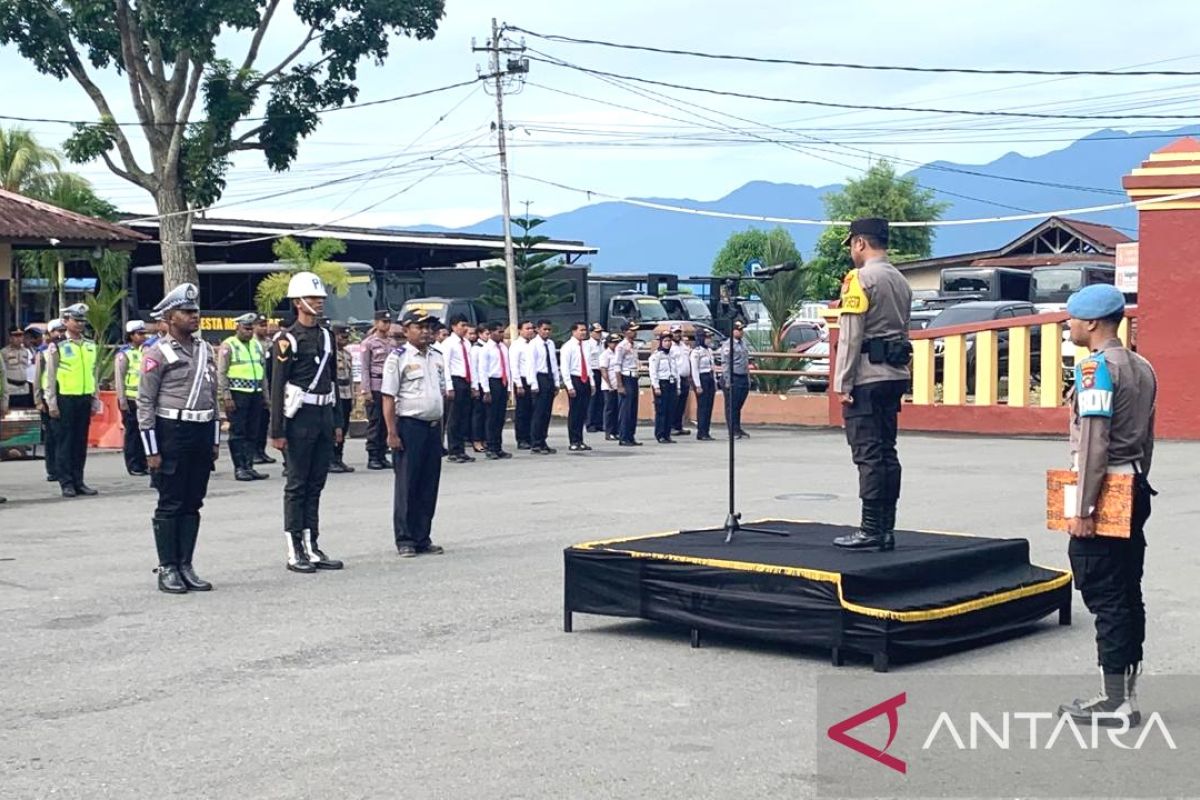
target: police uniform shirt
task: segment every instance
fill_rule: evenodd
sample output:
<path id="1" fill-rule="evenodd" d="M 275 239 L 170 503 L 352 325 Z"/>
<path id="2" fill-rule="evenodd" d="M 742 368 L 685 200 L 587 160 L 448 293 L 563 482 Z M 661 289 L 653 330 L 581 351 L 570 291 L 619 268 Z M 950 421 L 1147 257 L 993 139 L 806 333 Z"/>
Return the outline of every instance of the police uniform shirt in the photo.
<path id="1" fill-rule="evenodd" d="M 336 375 L 336 350 L 332 332 L 321 326 L 306 326 L 297 322 L 276 338 L 273 347 L 273 376 L 271 396 L 271 438 L 285 438 L 286 418 L 283 413 L 286 385 L 290 383 L 300 388 L 307 394 L 328 397 L 332 396 Z"/>
<path id="2" fill-rule="evenodd" d="M 136 349 L 133 345 L 125 345 L 117 351 L 114 362 L 115 387 L 118 394 L 119 405 L 123 408 L 127 396 L 126 391 L 128 375 L 131 366 L 130 359 L 130 352 Z M 140 372 L 140 363 L 137 368 Z"/>
<path id="3" fill-rule="evenodd" d="M 731 337 L 723 347 L 724 375 L 727 379 L 729 375 L 749 376 L 749 350 L 743 339 L 739 340 Z"/>
<path id="4" fill-rule="evenodd" d="M 564 343 L 560 356 L 560 372 L 564 385 L 569 388 L 573 388 L 570 378 L 577 378 L 590 385 L 592 379 L 591 374 L 595 362 L 588 360 L 584 343 L 573 337 Z"/>
<path id="5" fill-rule="evenodd" d="M 33 381 L 34 403 L 36 407 L 40 407 L 45 400 L 45 390 L 42 385 L 45 372 L 45 355 L 51 342 L 47 341 L 38 347 L 34 357 L 34 376 Z"/>
<path id="6" fill-rule="evenodd" d="M 713 373 L 714 364 L 712 351 L 706 346 L 697 346 L 692 348 L 689 354 L 690 372 L 691 379 L 694 384 L 699 386 L 701 382 L 701 375 L 707 373 Z"/>
<path id="7" fill-rule="evenodd" d="M 387 337 L 375 331 L 373 331 L 361 341 L 359 353 L 360 363 L 361 387 L 363 393 L 381 390 L 383 370 L 383 365 L 393 348 Z"/>
<path id="8" fill-rule="evenodd" d="M 168 334 L 159 337 L 154 345 L 144 347 L 137 399 L 137 416 L 146 455 L 156 455 L 158 451 L 154 430 L 159 410 L 215 411 L 217 404 L 217 382 L 215 357 L 210 344 L 197 337 L 181 342 Z M 214 444 L 219 444 L 219 425 L 214 424 Z"/>
<path id="9" fill-rule="evenodd" d="M 403 348 L 395 349 L 385 361 L 381 392 L 395 397 L 395 412 L 397 417 L 408 417 L 433 422 L 441 419 L 443 411 L 442 376 L 441 356 L 430 348 L 423 354 L 409 342 Z"/>
<path id="10" fill-rule="evenodd" d="M 352 357 L 346 348 L 338 347 L 337 352 L 337 368 L 336 372 L 337 396 L 340 400 L 348 400 L 353 398 L 353 374 Z"/>
<path id="11" fill-rule="evenodd" d="M 444 355 L 445 390 L 450 391 L 454 389 L 453 378 L 457 377 L 472 383 L 474 382 L 474 376 L 471 370 L 470 344 L 456 333 L 451 333 L 442 344 L 441 349 Z"/>
<path id="12" fill-rule="evenodd" d="M 1071 427 L 1071 444 L 1075 466 L 1079 474 L 1079 489 L 1076 494 L 1076 516 L 1085 517 L 1092 515 L 1106 473 L 1110 467 L 1133 464 L 1144 474 L 1149 475 L 1153 451 L 1157 381 L 1153 368 L 1145 358 L 1129 350 L 1117 339 L 1112 339 L 1075 367 L 1075 383 L 1069 399 L 1072 410 Z"/>
<path id="13" fill-rule="evenodd" d="M 544 338 L 539 335 L 533 338 L 530 343 L 533 359 L 533 367 L 536 374 L 549 374 L 553 387 L 562 384 L 553 341 L 548 338 Z"/>
<path id="14" fill-rule="evenodd" d="M 638 370 L 638 361 L 636 344 L 623 339 L 616 347 L 614 354 L 614 368 L 619 375 L 636 377 Z"/>
<path id="15" fill-rule="evenodd" d="M 535 390 L 537 387 L 531 343 L 522 337 L 518 336 L 509 349 L 509 353 L 512 363 L 512 373 L 516 380 L 522 381 L 526 386 Z"/>
<path id="16" fill-rule="evenodd" d="M 16 346 L 10 343 L 3 348 L 3 358 L 5 373 L 5 379 L 4 394 L 11 396 L 23 396 L 29 394 L 30 369 L 33 364 L 33 353 L 27 346 Z"/>
<path id="17" fill-rule="evenodd" d="M 855 386 L 890 380 L 908 380 L 908 367 L 871 363 L 867 353 L 862 352 L 864 342 L 871 339 L 907 339 L 912 296 L 911 288 L 902 274 L 884 258 L 875 258 L 867 261 L 862 268 L 849 272 L 843 282 L 839 313 L 839 335 L 833 391 L 850 394 Z"/>
<path id="18" fill-rule="evenodd" d="M 651 385 L 656 388 L 661 381 L 678 382 L 678 376 L 675 363 L 669 352 L 665 352 L 661 349 L 656 349 L 649 358 L 649 374 Z"/>
<path id="19" fill-rule="evenodd" d="M 496 343 L 490 339 L 481 346 L 478 358 L 478 385 L 483 393 L 490 394 L 490 379 L 506 380 L 506 387 L 512 386 L 513 376 L 513 366 L 508 347 L 502 343 Z"/>
<path id="20" fill-rule="evenodd" d="M 614 349 L 606 346 L 599 355 L 598 364 L 601 375 L 601 391 L 609 391 L 615 389 L 616 381 L 619 380 L 619 376 L 613 368 L 615 357 Z"/>
<path id="21" fill-rule="evenodd" d="M 261 365 L 263 355 L 259 351 L 259 345 L 256 337 L 252 337 L 245 343 L 238 340 L 236 345 L 224 342 L 218 347 L 217 355 L 218 396 L 223 401 L 232 400 L 228 371 L 232 364 L 245 357 L 259 360 Z M 258 369 L 253 372 L 259 376 L 259 391 L 263 386 L 262 377 L 264 373 L 264 369 Z M 239 347 L 239 352 L 236 356 L 233 351 L 234 346 Z"/>
<path id="22" fill-rule="evenodd" d="M 691 374 L 690 356 L 691 348 L 681 341 L 673 344 L 669 354 L 675 365 L 676 373 L 681 380 L 684 378 L 690 378 Z"/>
<path id="23" fill-rule="evenodd" d="M 48 408 L 57 410 L 57 401 L 60 394 L 58 383 L 64 357 L 72 355 L 72 350 L 76 351 L 89 345 L 95 349 L 95 343 L 83 337 L 73 339 L 68 337 L 56 343 L 52 341 L 47 347 L 44 357 L 44 370 L 47 376 L 44 398 Z M 98 402 L 98 393 L 99 384 L 93 377 L 93 390 L 91 394 L 94 402 Z M 95 358 L 98 362 L 98 353 Z"/>

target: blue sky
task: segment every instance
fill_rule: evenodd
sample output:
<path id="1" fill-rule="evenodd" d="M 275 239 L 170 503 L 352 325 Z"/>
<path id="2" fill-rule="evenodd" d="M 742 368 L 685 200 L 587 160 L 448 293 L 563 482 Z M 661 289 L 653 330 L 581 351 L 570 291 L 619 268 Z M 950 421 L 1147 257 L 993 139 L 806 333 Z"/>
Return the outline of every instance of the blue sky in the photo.
<path id="1" fill-rule="evenodd" d="M 361 68 L 361 102 L 470 79 L 484 55 L 470 52 L 472 36 L 482 43 L 493 17 L 534 31 L 675 48 L 811 60 L 996 68 L 1115 69 L 1153 63 L 1164 69 L 1200 70 L 1200 4 L 1172 2 L 916 2 L 792 2 L 759 0 L 743 3 L 608 0 L 603 4 L 449 0 L 441 31 L 433 42 L 398 41 L 386 66 Z M 583 73 L 535 61 L 525 88 L 508 98 L 514 202 L 532 201 L 535 213 L 551 214 L 586 204 L 589 196 L 533 182 L 526 175 L 617 196 L 717 198 L 753 179 L 827 185 L 862 169 L 872 154 L 921 162 L 940 159 L 983 164 L 1013 150 L 1029 156 L 1057 149 L 1097 128 L 1148 129 L 1174 127 L 1182 122 L 1100 122 L 988 119 L 906 113 L 848 112 L 655 89 L 667 97 L 647 97 Z M 272 174 L 254 154 L 244 154 L 231 174 L 224 207 L 212 215 L 365 225 L 468 224 L 498 212 L 493 99 L 479 86 L 408 101 L 328 114 L 288 174 Z M 1094 113 L 1141 106 L 1166 114 L 1194 113 L 1200 78 L 1048 78 L 864 72 L 708 61 L 528 39 L 526 44 L 554 57 L 600 70 L 727 90 L 837 102 Z M 94 119 L 95 111 L 77 85 L 40 75 L 10 48 L 0 51 L 0 114 Z M 150 197 L 97 164 L 78 167 L 106 196 L 128 211 L 153 211 Z M 294 18 L 278 20 L 259 63 L 265 65 L 297 44 L 304 33 Z M 123 79 L 111 74 L 99 79 L 119 117 L 133 119 Z M 391 167 L 395 172 L 314 190 L 307 187 L 379 167 Z M 43 141 L 59 144 L 68 131 L 61 124 L 30 124 Z M 761 139 L 780 137 L 779 127 L 795 128 L 802 144 L 786 148 Z M 240 60 L 246 39 L 229 37 L 222 53 Z M 284 198 L 246 203 L 247 197 L 288 190 Z"/>

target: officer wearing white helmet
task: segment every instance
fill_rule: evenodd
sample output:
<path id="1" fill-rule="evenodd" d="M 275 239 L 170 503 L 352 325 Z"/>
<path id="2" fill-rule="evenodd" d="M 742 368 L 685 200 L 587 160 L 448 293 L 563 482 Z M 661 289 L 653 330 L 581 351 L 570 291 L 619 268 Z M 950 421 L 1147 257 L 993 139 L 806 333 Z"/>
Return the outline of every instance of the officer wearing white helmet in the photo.
<path id="1" fill-rule="evenodd" d="M 66 338 L 48 347 L 45 357 L 46 388 L 45 399 L 49 415 L 57 429 L 56 473 L 63 497 L 90 496 L 98 493 L 84 482 L 84 470 L 87 454 L 87 443 L 91 415 L 101 411 L 96 375 L 98 348 L 94 341 L 85 337 L 88 306 L 80 302 L 62 310 L 66 325 Z"/>
<path id="2" fill-rule="evenodd" d="M 147 332 L 145 323 L 139 319 L 128 321 L 125 327 L 127 343 L 117 350 L 114 369 L 118 403 L 124 429 L 123 449 L 126 467 L 130 475 L 143 476 L 147 474 L 146 460 L 138 430 L 136 402 L 141 374 L 141 364 Z"/>
<path id="3" fill-rule="evenodd" d="M 277 337 L 272 349 L 270 436 L 274 447 L 286 454 L 287 481 L 284 492 L 284 526 L 288 551 L 287 568 L 293 572 L 312 573 L 318 569 L 333 570 L 342 568 L 343 562 L 327 558 L 319 546 L 319 507 L 321 493 L 325 485 L 336 440 L 342 440 L 343 431 L 334 421 L 337 358 L 332 332 L 320 324 L 323 317 L 326 290 L 319 277 L 311 272 L 298 272 L 290 279 L 287 294 L 297 319 Z"/>

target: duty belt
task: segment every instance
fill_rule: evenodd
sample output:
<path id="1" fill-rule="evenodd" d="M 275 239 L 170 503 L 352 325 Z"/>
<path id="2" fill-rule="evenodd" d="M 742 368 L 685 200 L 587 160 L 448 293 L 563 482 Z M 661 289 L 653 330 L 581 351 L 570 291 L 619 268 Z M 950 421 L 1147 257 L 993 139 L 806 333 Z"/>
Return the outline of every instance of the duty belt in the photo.
<path id="1" fill-rule="evenodd" d="M 251 392 L 255 392 L 260 390 L 262 382 L 258 380 L 235 378 L 231 378 L 229 381 L 231 391 Z"/>
<path id="2" fill-rule="evenodd" d="M 336 402 L 336 398 L 333 392 L 326 394 L 316 394 L 307 392 L 302 394 L 303 403 L 307 405 L 312 405 L 321 406 L 332 405 Z"/>
<path id="3" fill-rule="evenodd" d="M 155 411 L 157 417 L 169 420 L 175 420 L 187 422 L 197 422 L 199 423 L 210 422 L 215 418 L 215 410 L 211 409 L 205 410 L 195 410 L 159 408 Z"/>

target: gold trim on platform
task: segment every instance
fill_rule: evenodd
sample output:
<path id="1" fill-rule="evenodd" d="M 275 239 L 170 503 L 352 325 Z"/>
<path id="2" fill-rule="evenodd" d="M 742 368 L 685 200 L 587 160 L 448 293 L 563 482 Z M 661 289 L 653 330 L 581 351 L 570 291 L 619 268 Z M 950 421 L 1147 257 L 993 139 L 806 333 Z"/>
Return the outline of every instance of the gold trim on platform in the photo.
<path id="1" fill-rule="evenodd" d="M 637 558 L 683 563 L 727 569 L 797 577 L 836 584 L 839 602 L 843 609 L 871 617 L 906 622 L 932 621 L 971 612 L 1055 590 L 1069 584 L 1072 579 L 1072 572 L 1031 564 L 1060 574 L 1049 580 L 942 607 L 911 611 L 899 611 L 868 606 L 847 601 L 844 595 L 841 573 L 797 567 L 639 551 L 612 547 L 612 545 L 649 538 L 660 538 L 677 535 L 680 531 L 673 531 L 587 542 L 576 545 L 571 549 L 590 550 L 603 549 Z M 811 523 L 811 520 L 763 519 L 745 524 L 750 525 L 764 524 L 772 522 Z M 941 531 L 914 531 L 921 533 L 977 538 L 970 534 Z"/>

